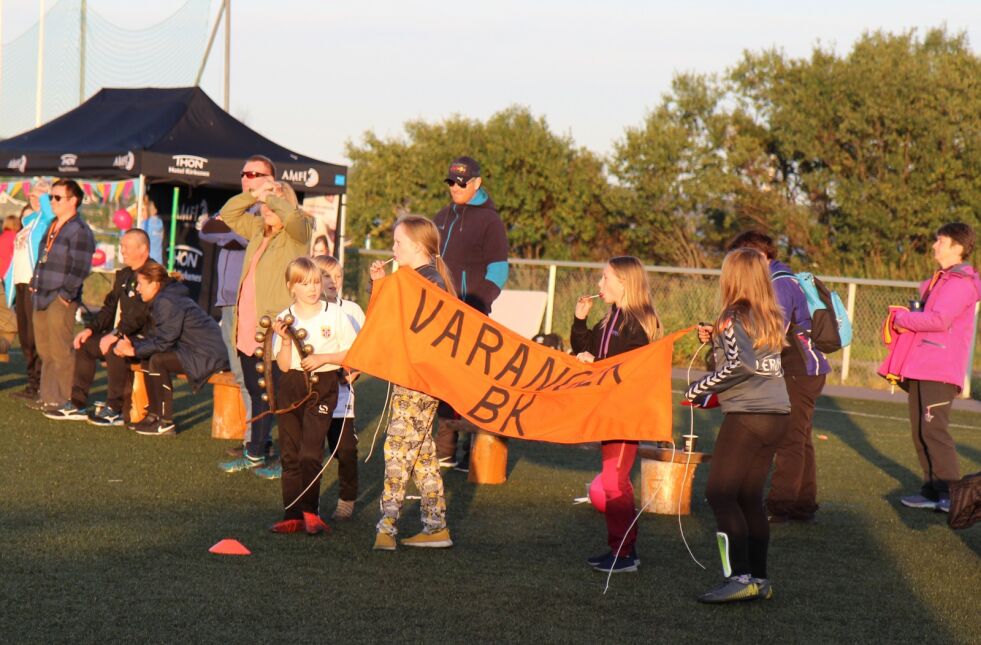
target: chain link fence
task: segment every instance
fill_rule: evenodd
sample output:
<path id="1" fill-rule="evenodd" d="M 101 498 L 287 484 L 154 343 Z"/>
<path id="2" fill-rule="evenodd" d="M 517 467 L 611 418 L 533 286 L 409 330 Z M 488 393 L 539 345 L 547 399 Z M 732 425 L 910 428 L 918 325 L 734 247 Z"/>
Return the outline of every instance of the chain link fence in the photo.
<path id="1" fill-rule="evenodd" d="M 820 276 L 848 305 L 853 328 L 853 338 L 851 346 L 828 356 L 833 368 L 829 383 L 888 389 L 888 383 L 875 373 L 887 352 L 881 341 L 881 327 L 889 305 L 905 304 L 918 296 L 917 282 L 886 281 L 840 277 Z M 597 294 L 603 263 L 584 263 L 512 259 L 506 289 L 543 291 L 550 294 L 549 303 L 542 325 L 542 332 L 554 332 L 562 337 L 567 347 L 576 299 L 582 295 Z M 676 330 L 703 321 L 712 322 L 717 314 L 718 270 L 647 266 L 653 301 L 666 330 Z M 346 262 L 345 296 L 367 305 L 367 267 L 375 258 L 392 256 L 389 251 L 348 250 Z M 699 344 L 692 333 L 676 344 L 673 363 L 678 366 L 687 366 Z M 975 333 L 975 350 L 972 357 L 972 386 L 964 394 L 981 393 L 981 353 Z M 603 306 L 593 307 L 589 320 L 590 326 L 603 315 Z M 699 358 L 696 367 L 704 365 Z"/>

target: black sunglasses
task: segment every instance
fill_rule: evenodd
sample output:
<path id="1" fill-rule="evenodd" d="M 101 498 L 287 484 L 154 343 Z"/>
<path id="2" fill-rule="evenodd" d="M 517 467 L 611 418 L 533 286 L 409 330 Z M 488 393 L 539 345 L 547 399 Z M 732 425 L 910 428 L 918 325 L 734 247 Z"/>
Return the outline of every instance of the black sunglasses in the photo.
<path id="1" fill-rule="evenodd" d="M 263 173 L 255 171 L 241 171 L 241 177 L 246 178 L 252 179 L 260 177 L 265 177 L 272 176 L 267 173 Z"/>
<path id="2" fill-rule="evenodd" d="M 51 199 L 57 202 L 59 202 L 63 199 L 67 200 L 67 196 L 59 195 L 51 195 Z"/>
<path id="3" fill-rule="evenodd" d="M 460 188 L 465 188 L 471 180 L 455 179 L 446 178 L 444 181 L 448 186 L 456 185 Z"/>

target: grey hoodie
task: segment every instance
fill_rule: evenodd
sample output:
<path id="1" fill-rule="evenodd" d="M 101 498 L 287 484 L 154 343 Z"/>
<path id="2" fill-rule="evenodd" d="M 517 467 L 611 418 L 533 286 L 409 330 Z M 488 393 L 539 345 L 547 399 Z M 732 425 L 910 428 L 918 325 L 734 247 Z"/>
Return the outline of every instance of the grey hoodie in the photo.
<path id="1" fill-rule="evenodd" d="M 712 394 L 718 395 L 719 403 L 724 413 L 784 414 L 790 413 L 790 403 L 784 381 L 779 351 L 773 352 L 764 348 L 756 349 L 740 318 L 743 314 L 735 311 L 724 323 L 720 332 L 713 334 L 712 340 L 715 369 L 689 387 L 685 394 L 687 401 L 694 401 Z"/>

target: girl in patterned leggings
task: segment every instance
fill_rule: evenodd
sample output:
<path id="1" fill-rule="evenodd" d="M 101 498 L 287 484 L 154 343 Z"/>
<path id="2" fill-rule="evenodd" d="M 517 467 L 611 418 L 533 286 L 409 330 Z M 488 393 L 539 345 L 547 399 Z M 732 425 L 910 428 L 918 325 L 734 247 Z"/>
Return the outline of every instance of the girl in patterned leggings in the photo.
<path id="1" fill-rule="evenodd" d="M 453 545 L 446 523 L 444 490 L 431 429 L 439 400 L 420 392 L 394 385 L 391 406 L 392 411 L 384 446 L 385 466 L 384 487 L 380 505 L 382 516 L 378 523 L 374 550 L 396 550 L 397 525 L 408 480 L 413 477 L 420 494 L 423 531 L 417 535 L 400 541 L 406 546 L 444 548 Z M 426 218 L 411 215 L 400 218 L 395 225 L 393 249 L 395 259 L 403 270 L 411 269 L 455 296 L 449 272 L 439 255 L 439 232 L 435 225 Z M 372 281 L 385 277 L 384 262 L 376 261 L 371 265 L 370 274 Z"/>

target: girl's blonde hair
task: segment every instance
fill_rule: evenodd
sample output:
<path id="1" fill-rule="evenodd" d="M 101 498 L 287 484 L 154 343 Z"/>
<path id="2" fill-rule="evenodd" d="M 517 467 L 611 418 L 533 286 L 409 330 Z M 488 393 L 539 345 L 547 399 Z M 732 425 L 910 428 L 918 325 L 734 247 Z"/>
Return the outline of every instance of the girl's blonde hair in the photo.
<path id="1" fill-rule="evenodd" d="M 650 295 L 650 288 L 646 273 L 640 260 L 632 256 L 622 256 L 612 258 L 607 262 L 624 287 L 624 293 L 620 308 L 628 318 L 637 322 L 644 331 L 650 341 L 658 340 L 663 334 L 663 328 L 654 308 Z M 611 314 L 609 311 L 603 322 L 604 327 L 609 321 Z"/>
<path id="2" fill-rule="evenodd" d="M 753 248 L 738 248 L 729 252 L 723 261 L 720 282 L 720 303 L 722 311 L 716 325 L 716 330 L 721 332 L 724 322 L 735 314 L 739 314 L 743 326 L 753 339 L 754 348 L 764 348 L 777 353 L 785 345 L 785 334 L 783 314 L 774 293 L 767 260 L 763 253 Z"/>
<path id="3" fill-rule="evenodd" d="M 314 261 L 307 257 L 301 256 L 291 261 L 285 272 L 285 276 L 288 289 L 292 289 L 296 285 L 311 282 L 321 283 L 321 276 L 320 269 Z"/>
<path id="4" fill-rule="evenodd" d="M 417 215 L 406 215 L 399 218 L 396 222 L 393 230 L 401 226 L 410 239 L 421 246 L 428 255 L 446 285 L 446 290 L 455 297 L 456 293 L 451 275 L 445 263 L 439 254 L 440 233 L 432 221 L 425 217 Z"/>
<path id="5" fill-rule="evenodd" d="M 339 261 L 335 257 L 328 255 L 318 255 L 313 258 L 313 261 L 320 271 L 325 272 L 330 272 L 337 268 L 343 268 Z"/>

